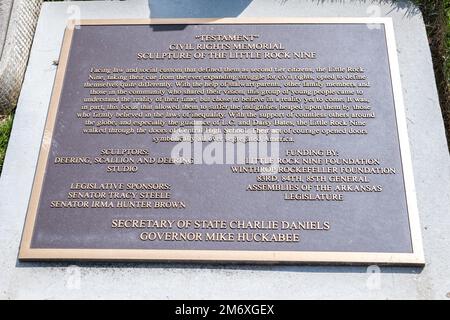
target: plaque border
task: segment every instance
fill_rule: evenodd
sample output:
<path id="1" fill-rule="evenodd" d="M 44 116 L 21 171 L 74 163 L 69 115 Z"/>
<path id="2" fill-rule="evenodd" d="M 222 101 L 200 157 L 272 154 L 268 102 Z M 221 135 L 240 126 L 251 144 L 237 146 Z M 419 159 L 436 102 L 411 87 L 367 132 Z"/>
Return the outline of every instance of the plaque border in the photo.
<path id="1" fill-rule="evenodd" d="M 105 19 L 69 20 L 64 35 L 59 61 L 52 92 L 35 174 L 28 206 L 18 258 L 22 261 L 36 261 L 40 260 L 51 261 L 65 260 L 98 261 L 167 261 L 223 263 L 228 262 L 277 264 L 275 263 L 367 265 L 371 264 L 390 265 L 423 266 L 425 262 L 410 151 L 398 60 L 392 18 L 388 17 L 316 18 L 254 18 L 219 18 L 169 19 Z M 74 29 L 86 25 L 157 25 L 159 24 L 380 24 L 384 24 L 395 112 L 408 214 L 412 248 L 412 253 L 359 252 L 289 251 L 210 250 L 133 249 L 100 249 L 32 248 L 31 244 L 38 207 L 58 109 L 63 87 L 65 74 L 69 58 Z"/>

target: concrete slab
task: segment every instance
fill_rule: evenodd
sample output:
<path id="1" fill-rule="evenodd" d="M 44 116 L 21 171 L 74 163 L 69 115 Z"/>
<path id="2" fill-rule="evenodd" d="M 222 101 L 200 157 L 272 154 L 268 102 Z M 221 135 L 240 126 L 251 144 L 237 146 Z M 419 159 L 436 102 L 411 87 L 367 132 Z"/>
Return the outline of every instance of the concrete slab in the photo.
<path id="1" fill-rule="evenodd" d="M 227 299 L 302 299 L 352 298 L 357 299 L 447 299 L 450 295 L 450 163 L 424 24 L 419 12 L 408 2 L 394 4 L 389 1 L 279 0 L 193 1 L 133 0 L 134 1 L 46 3 L 43 7 L 24 84 L 18 106 L 3 173 L 0 179 L 0 251 L 2 255 L 0 262 L 0 299 L 79 299 L 83 298 L 138 299 Z M 266 266 L 130 263 L 115 264 L 109 263 L 18 263 L 17 255 L 48 105 L 56 69 L 53 63 L 58 57 L 66 20 L 80 17 L 85 18 L 144 18 L 244 16 L 276 17 L 301 16 L 388 16 L 393 18 L 396 36 L 418 201 L 427 265 L 423 270 L 418 268 L 318 266 Z"/>

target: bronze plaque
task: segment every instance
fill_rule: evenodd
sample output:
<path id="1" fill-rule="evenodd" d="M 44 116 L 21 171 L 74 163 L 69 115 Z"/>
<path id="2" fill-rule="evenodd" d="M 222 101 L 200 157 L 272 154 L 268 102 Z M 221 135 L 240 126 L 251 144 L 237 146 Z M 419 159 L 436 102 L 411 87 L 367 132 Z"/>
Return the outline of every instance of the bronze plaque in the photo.
<path id="1" fill-rule="evenodd" d="M 146 20 L 91 20 L 71 22 L 66 30 L 27 215 L 19 257 L 24 260 L 148 260 L 321 263 L 343 263 L 420 265 L 424 263 L 392 22 L 389 18 L 294 19 Z"/>

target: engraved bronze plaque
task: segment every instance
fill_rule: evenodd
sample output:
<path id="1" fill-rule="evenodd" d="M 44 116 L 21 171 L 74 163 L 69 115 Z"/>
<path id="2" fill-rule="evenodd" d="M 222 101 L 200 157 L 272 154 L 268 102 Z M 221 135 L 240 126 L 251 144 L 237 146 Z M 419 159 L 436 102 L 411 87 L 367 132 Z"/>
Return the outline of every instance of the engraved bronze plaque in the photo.
<path id="1" fill-rule="evenodd" d="M 389 18 L 254 19 L 187 20 L 91 20 L 71 22 L 66 30 L 27 215 L 19 257 L 23 260 L 154 260 L 287 263 L 340 263 L 420 265 L 424 262 L 392 22 Z"/>

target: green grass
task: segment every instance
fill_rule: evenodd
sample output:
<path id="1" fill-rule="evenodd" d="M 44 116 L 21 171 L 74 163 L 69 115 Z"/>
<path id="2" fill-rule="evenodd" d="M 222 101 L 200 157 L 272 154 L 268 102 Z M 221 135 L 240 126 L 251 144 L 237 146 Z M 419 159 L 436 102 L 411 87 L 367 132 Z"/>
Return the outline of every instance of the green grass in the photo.
<path id="1" fill-rule="evenodd" d="M 446 62 L 446 68 L 447 84 L 449 84 L 450 80 L 450 0 L 445 0 L 444 3 L 446 18 L 447 21 L 445 26 L 446 36 L 445 44 L 446 46 L 446 58 L 445 56 Z"/>
<path id="2" fill-rule="evenodd" d="M 446 65 L 447 77 L 447 81 L 450 82 L 450 34 L 450 0 L 445 0 L 445 10 L 447 19 L 446 28 L 446 47 L 447 51 L 446 56 Z"/>
<path id="3" fill-rule="evenodd" d="M 13 115 L 8 116 L 2 120 L 0 120 L 0 175 L 2 170 L 3 166 L 3 163 L 5 155 L 11 130 L 13 121 Z"/>

